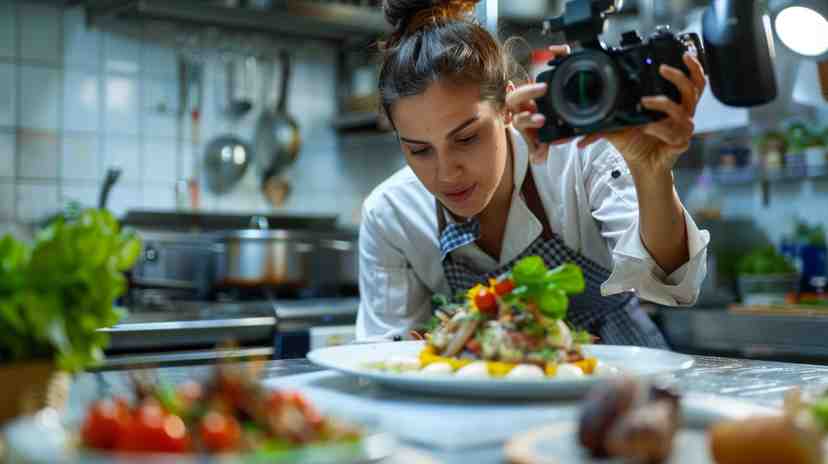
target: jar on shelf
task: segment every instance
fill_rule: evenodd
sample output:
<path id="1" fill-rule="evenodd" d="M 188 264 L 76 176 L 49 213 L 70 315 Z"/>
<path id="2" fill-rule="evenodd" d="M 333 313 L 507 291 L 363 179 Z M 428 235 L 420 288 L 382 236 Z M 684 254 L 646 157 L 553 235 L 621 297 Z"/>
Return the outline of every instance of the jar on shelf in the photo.
<path id="1" fill-rule="evenodd" d="M 762 135 L 758 141 L 757 146 L 763 168 L 769 171 L 778 170 L 784 167 L 785 163 L 785 154 L 787 151 L 787 142 L 784 134 L 777 131 L 771 131 Z"/>

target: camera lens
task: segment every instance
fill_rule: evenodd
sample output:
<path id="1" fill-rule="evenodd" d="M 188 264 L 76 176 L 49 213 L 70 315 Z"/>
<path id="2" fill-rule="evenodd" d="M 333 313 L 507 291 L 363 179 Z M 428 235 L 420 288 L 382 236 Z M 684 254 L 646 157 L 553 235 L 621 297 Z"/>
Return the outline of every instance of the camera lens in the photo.
<path id="1" fill-rule="evenodd" d="M 583 70 L 574 72 L 564 84 L 563 93 L 566 100 L 571 104 L 580 110 L 587 110 L 594 107 L 600 103 L 603 92 L 604 84 L 599 73 L 593 70 Z"/>
<path id="2" fill-rule="evenodd" d="M 550 104 L 555 113 L 561 121 L 573 127 L 584 127 L 593 126 L 602 122 L 616 109 L 619 99 L 620 81 L 618 72 L 612 59 L 605 53 L 593 50 L 585 50 L 570 56 L 558 65 L 549 84 L 549 94 Z"/>

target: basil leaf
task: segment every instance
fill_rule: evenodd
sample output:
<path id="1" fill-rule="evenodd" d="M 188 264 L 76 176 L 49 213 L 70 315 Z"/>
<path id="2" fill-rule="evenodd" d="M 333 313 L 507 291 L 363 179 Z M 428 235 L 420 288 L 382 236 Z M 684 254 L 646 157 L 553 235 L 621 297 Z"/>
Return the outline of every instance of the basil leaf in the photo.
<path id="1" fill-rule="evenodd" d="M 547 270 L 546 266 L 543 261 L 539 256 L 530 256 L 520 260 L 515 266 L 512 271 L 512 276 L 517 286 L 523 285 L 530 286 L 539 284 L 543 282 L 545 274 Z"/>
<path id="2" fill-rule="evenodd" d="M 544 280 L 548 283 L 554 283 L 559 288 L 569 295 L 583 292 L 585 288 L 585 282 L 582 270 L 579 266 L 567 263 L 557 267 L 547 272 Z"/>
<path id="3" fill-rule="evenodd" d="M 549 284 L 544 290 L 537 302 L 540 312 L 546 316 L 555 319 L 562 319 L 565 317 L 568 306 L 568 298 L 565 292 L 559 288 L 554 284 Z"/>

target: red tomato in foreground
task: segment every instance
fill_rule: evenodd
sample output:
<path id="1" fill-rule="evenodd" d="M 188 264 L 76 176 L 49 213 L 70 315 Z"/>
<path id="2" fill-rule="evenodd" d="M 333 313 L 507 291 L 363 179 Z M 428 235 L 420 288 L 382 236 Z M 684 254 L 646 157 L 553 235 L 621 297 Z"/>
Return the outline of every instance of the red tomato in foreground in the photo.
<path id="1" fill-rule="evenodd" d="M 496 315 L 498 307 L 495 295 L 487 289 L 482 289 L 474 296 L 474 301 L 475 305 L 481 313 L 489 315 Z"/>
<path id="2" fill-rule="evenodd" d="M 95 402 L 90 408 L 81 428 L 81 434 L 83 442 L 88 447 L 102 450 L 113 449 L 121 435 L 129 428 L 131 417 L 126 403 L 122 400 L 114 400 L 107 399 Z"/>
<path id="3" fill-rule="evenodd" d="M 241 427 L 238 422 L 234 417 L 216 412 L 211 410 L 201 421 L 199 430 L 202 441 L 207 449 L 212 452 L 225 452 L 237 450 L 239 446 L 241 438 Z"/>
<path id="4" fill-rule="evenodd" d="M 179 416 L 168 414 L 154 401 L 147 401 L 139 407 L 130 425 L 125 432 L 120 436 L 116 445 L 117 450 L 127 452 L 147 452 L 180 453 L 188 451 L 190 447 L 190 438 L 183 420 Z"/>

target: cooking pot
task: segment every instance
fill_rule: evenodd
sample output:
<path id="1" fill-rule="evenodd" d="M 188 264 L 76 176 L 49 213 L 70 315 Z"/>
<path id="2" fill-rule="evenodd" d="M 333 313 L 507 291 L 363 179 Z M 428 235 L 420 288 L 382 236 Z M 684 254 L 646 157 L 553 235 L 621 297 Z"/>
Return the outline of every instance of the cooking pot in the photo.
<path id="1" fill-rule="evenodd" d="M 254 229 L 237 231 L 221 234 L 219 239 L 224 246 L 222 271 L 217 280 L 218 286 L 247 287 L 275 287 L 297 289 L 307 288 L 313 281 L 315 241 L 306 231 L 278 230 L 259 230 Z"/>

